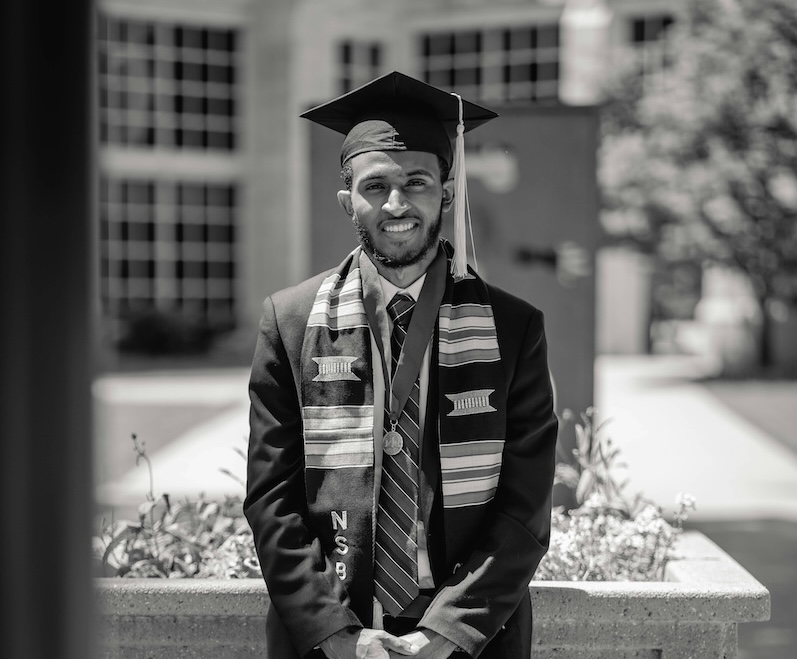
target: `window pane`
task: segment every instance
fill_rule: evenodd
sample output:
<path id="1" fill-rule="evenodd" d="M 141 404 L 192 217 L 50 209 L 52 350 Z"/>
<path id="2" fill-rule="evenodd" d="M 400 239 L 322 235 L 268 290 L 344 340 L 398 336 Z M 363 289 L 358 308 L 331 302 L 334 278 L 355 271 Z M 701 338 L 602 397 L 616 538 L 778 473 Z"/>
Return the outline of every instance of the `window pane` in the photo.
<path id="1" fill-rule="evenodd" d="M 633 42 L 637 43 L 641 43 L 645 41 L 645 21 L 638 19 L 632 21 L 632 38 Z"/>
<path id="2" fill-rule="evenodd" d="M 536 79 L 540 81 L 558 81 L 558 65 L 555 63 L 542 63 L 537 65 L 537 75 Z"/>
<path id="3" fill-rule="evenodd" d="M 544 49 L 556 48 L 558 45 L 558 41 L 559 31 L 558 27 L 542 27 L 537 32 L 537 48 Z"/>
<path id="4" fill-rule="evenodd" d="M 506 49 L 511 50 L 530 49 L 533 45 L 532 40 L 534 30 L 527 28 L 515 29 L 509 31 L 509 43 Z"/>
<path id="5" fill-rule="evenodd" d="M 381 59 L 381 44 L 373 42 L 367 42 L 351 40 L 346 40 L 339 43 L 337 47 L 338 74 L 337 83 L 341 93 L 345 93 L 363 85 L 379 76 Z"/>
<path id="6" fill-rule="evenodd" d="M 473 85 L 479 84 L 480 80 L 480 69 L 476 68 L 470 68 L 466 69 L 460 69 L 455 71 L 454 84 L 458 86 Z"/>
<path id="7" fill-rule="evenodd" d="M 556 97 L 559 71 L 559 28 L 557 23 L 533 25 L 495 27 L 487 29 L 422 35 L 420 53 L 423 79 L 433 85 L 452 91 L 459 91 L 487 102 L 509 100 L 530 103 L 537 99 Z M 538 88 L 538 82 L 545 84 Z"/>
<path id="8" fill-rule="evenodd" d="M 235 83 L 237 79 L 235 51 L 236 38 L 233 30 L 211 28 L 205 29 L 162 22 L 136 21 L 114 17 L 104 17 L 100 20 L 102 40 L 98 44 L 98 77 L 101 125 L 105 125 L 100 134 L 103 144 L 153 146 L 185 149 L 230 151 L 235 148 Z M 183 132 L 200 130 L 205 124 L 193 125 L 186 114 L 203 118 L 212 114 L 230 119 L 230 137 L 223 139 L 210 139 L 206 136 Z M 123 113 L 110 114 L 115 109 L 128 111 L 132 109 L 158 113 L 157 121 L 151 116 L 144 121 L 139 116 Z M 218 101 L 211 110 L 210 100 Z"/>
<path id="9" fill-rule="evenodd" d="M 441 71 L 433 71 L 429 73 L 428 79 L 428 83 L 436 87 L 445 88 L 450 86 L 452 72 L 448 70 Z"/>
<path id="10" fill-rule="evenodd" d="M 666 38 L 666 31 L 674 22 L 673 16 L 668 14 L 655 14 L 633 17 L 628 20 L 628 26 L 629 40 L 636 55 L 640 75 L 645 83 L 648 78 L 654 79 L 669 66 L 670 60 L 669 48 Z"/>
<path id="11" fill-rule="evenodd" d="M 476 32 L 470 33 L 460 33 L 454 36 L 454 52 L 459 53 L 480 52 L 480 33 Z"/>
<path id="12" fill-rule="evenodd" d="M 206 79 L 211 82 L 222 83 L 228 84 L 232 82 L 232 68 L 226 65 L 208 65 Z"/>
<path id="13" fill-rule="evenodd" d="M 428 36 L 429 42 L 429 55 L 434 56 L 434 55 L 451 54 L 453 51 L 453 34 L 436 34 Z"/>
<path id="14" fill-rule="evenodd" d="M 100 245 L 99 264 L 101 279 L 100 289 L 104 313 L 121 319 L 132 310 L 172 308 L 181 314 L 202 309 L 203 314 L 210 314 L 210 301 L 223 298 L 223 304 L 214 306 L 213 316 L 205 315 L 206 320 L 222 327 L 233 327 L 235 268 L 233 262 L 234 221 L 236 212 L 234 186 L 225 184 L 188 184 L 104 178 L 100 183 Z"/>
<path id="15" fill-rule="evenodd" d="M 232 135 L 228 133 L 209 132 L 206 134 L 207 140 L 207 148 L 214 150 L 232 150 L 234 146 L 232 142 Z"/>
<path id="16" fill-rule="evenodd" d="M 232 32 L 225 30 L 218 30 L 212 29 L 207 31 L 207 49 L 213 51 L 226 52 L 230 52 L 234 50 L 233 44 L 231 38 Z"/>

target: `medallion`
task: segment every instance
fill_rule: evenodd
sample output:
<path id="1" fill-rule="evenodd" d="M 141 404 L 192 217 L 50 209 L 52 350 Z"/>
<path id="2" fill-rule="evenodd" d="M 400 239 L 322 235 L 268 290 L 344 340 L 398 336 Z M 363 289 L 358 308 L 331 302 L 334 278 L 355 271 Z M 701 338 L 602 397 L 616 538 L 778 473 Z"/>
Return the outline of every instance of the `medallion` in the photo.
<path id="1" fill-rule="evenodd" d="M 386 454 L 393 456 L 397 455 L 403 449 L 403 440 L 400 434 L 394 430 L 386 432 L 383 439 L 383 449 Z"/>

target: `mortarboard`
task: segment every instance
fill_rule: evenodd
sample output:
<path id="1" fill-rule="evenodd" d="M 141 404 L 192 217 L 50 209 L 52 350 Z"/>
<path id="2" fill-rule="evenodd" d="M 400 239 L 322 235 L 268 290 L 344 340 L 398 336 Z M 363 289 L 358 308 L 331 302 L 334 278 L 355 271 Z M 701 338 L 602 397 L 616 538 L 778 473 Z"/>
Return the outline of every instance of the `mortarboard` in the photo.
<path id="1" fill-rule="evenodd" d="M 432 152 L 442 157 L 450 167 L 452 163 L 451 141 L 456 138 L 456 128 L 460 118 L 460 103 L 456 96 L 403 74 L 394 71 L 330 101 L 304 112 L 301 116 L 345 135 L 341 156 L 341 164 L 356 154 L 377 150 L 412 150 Z M 465 133 L 498 116 L 495 112 L 462 99 L 462 116 Z"/>
<path id="2" fill-rule="evenodd" d="M 469 213 L 467 205 L 467 191 L 464 168 L 464 133 L 498 116 L 495 112 L 465 100 L 455 93 L 449 93 L 395 71 L 378 78 L 337 98 L 304 112 L 301 116 L 345 135 L 341 151 L 341 164 L 358 154 L 374 151 L 424 151 L 437 155 L 455 170 L 455 257 L 452 271 L 459 279 L 466 274 L 466 252 L 465 215 Z M 452 139 L 456 144 L 452 150 Z"/>

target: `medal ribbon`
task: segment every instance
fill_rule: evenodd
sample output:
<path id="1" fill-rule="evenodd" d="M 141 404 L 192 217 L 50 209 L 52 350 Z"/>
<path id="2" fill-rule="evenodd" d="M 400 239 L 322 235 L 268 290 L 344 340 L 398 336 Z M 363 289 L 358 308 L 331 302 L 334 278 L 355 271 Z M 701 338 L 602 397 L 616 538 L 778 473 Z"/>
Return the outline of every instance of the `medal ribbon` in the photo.
<path id="1" fill-rule="evenodd" d="M 395 374 L 391 377 L 391 369 L 387 363 L 384 345 L 384 335 L 390 335 L 384 320 L 385 314 L 377 314 L 377 300 L 375 295 L 368 295 L 366 291 L 369 283 L 378 284 L 376 267 L 363 252 L 360 259 L 360 263 L 364 288 L 363 299 L 367 318 L 380 354 L 385 380 L 389 382 L 388 413 L 391 424 L 395 423 L 401 415 L 413 386 L 418 377 L 426 348 L 433 333 L 445 288 L 446 257 L 443 249 L 439 248 L 435 258 L 428 270 L 426 279 L 413 313 L 413 318 L 399 358 Z"/>

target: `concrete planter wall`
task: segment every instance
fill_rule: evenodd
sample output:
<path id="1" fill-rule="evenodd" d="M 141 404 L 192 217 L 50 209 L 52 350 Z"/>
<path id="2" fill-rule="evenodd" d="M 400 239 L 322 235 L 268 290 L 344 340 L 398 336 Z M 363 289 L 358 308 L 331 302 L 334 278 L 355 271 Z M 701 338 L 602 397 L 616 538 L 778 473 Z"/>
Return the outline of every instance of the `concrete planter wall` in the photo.
<path id="1" fill-rule="evenodd" d="M 770 610 L 769 592 L 752 576 L 701 533 L 685 533 L 678 546 L 679 559 L 669 562 L 665 582 L 532 582 L 530 588 L 534 609 L 533 659 L 553 658 L 582 659 L 656 659 L 730 659 L 737 656 L 737 623 L 766 620 Z M 96 584 L 99 608 L 98 631 L 101 657 L 125 659 L 219 659 L 264 658 L 264 613 L 270 601 L 261 580 L 146 580 L 98 579 Z"/>

